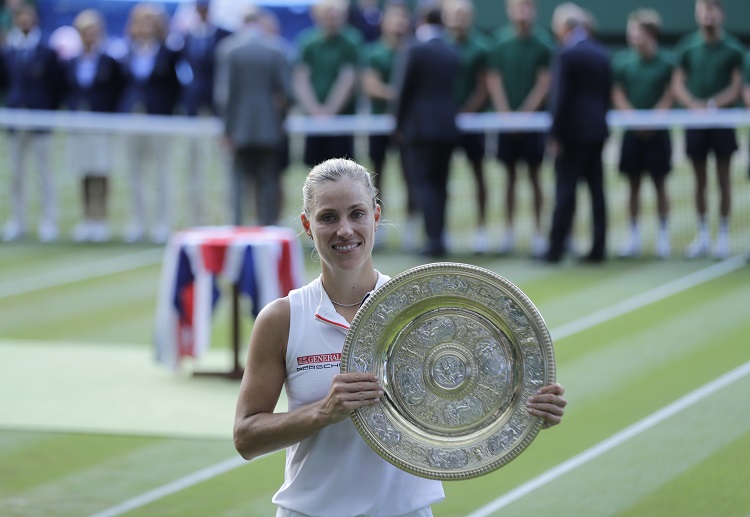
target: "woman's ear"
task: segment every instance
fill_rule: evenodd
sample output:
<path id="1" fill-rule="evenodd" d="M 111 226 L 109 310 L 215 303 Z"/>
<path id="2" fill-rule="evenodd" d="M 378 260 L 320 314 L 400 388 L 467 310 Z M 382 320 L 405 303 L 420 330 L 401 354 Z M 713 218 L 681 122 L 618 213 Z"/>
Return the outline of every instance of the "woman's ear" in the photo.
<path id="1" fill-rule="evenodd" d="M 379 223 L 381 218 L 381 205 L 376 203 L 374 215 L 376 226 L 376 228 Z"/>
<path id="2" fill-rule="evenodd" d="M 304 213 L 302 213 L 300 217 L 304 231 L 312 240 L 312 235 L 310 221 L 309 221 Z"/>

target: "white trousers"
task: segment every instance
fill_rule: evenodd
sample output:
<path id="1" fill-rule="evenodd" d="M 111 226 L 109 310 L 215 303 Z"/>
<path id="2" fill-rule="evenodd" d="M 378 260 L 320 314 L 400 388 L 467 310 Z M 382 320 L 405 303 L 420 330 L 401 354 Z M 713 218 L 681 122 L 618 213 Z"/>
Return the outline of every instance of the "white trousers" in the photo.
<path id="1" fill-rule="evenodd" d="M 41 214 L 40 225 L 47 225 L 56 226 L 58 217 L 57 194 L 50 164 L 52 137 L 51 133 L 34 133 L 26 131 L 15 131 L 7 134 L 11 174 L 11 194 L 10 198 L 11 220 L 18 224 L 21 228 L 25 228 L 27 222 L 26 191 L 25 184 L 26 180 L 27 162 L 29 156 L 34 156 L 38 173 L 41 198 Z"/>
<path id="2" fill-rule="evenodd" d="M 147 192 L 153 193 L 152 205 L 154 214 L 153 223 L 156 228 L 165 229 L 170 229 L 172 221 L 171 199 L 172 179 L 172 170 L 169 153 L 171 140 L 169 136 L 159 135 L 129 135 L 127 143 L 127 160 L 131 186 L 130 193 L 130 210 L 131 226 L 145 231 L 147 220 L 152 220 L 148 216 L 147 201 Z M 146 170 L 151 165 L 155 188 L 146 188 Z"/>

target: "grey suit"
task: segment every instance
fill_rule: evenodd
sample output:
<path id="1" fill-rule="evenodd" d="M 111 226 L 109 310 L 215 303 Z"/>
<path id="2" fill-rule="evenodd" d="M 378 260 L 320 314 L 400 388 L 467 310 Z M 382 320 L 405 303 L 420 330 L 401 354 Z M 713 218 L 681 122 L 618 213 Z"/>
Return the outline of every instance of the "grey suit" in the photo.
<path id="1" fill-rule="evenodd" d="M 224 131 L 233 148 L 232 185 L 232 195 L 234 224 L 243 224 L 242 209 L 245 190 L 251 185 L 255 187 L 256 212 L 259 225 L 275 225 L 279 217 L 281 199 L 279 149 L 285 140 L 284 120 L 291 93 L 291 70 L 284 51 L 262 33 L 253 29 L 246 29 L 223 40 L 217 49 L 217 62 L 215 92 L 216 103 L 224 122 Z"/>

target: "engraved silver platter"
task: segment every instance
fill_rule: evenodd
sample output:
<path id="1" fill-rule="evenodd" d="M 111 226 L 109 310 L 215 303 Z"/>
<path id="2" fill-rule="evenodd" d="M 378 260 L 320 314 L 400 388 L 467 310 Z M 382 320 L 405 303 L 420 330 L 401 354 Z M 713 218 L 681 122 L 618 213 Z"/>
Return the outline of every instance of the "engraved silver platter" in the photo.
<path id="1" fill-rule="evenodd" d="M 525 407 L 526 399 L 540 387 L 555 381 L 555 363 L 553 345 L 545 323 L 535 306 L 518 287 L 494 272 L 473 265 L 445 262 L 421 266 L 405 271 L 377 289 L 365 302 L 355 316 L 343 347 L 341 372 L 374 372 L 386 393 L 378 404 L 353 411 L 351 417 L 361 436 L 380 456 L 401 469 L 426 478 L 445 480 L 467 479 L 484 475 L 503 466 L 519 455 L 535 438 L 542 425 L 541 419 L 529 415 Z"/>

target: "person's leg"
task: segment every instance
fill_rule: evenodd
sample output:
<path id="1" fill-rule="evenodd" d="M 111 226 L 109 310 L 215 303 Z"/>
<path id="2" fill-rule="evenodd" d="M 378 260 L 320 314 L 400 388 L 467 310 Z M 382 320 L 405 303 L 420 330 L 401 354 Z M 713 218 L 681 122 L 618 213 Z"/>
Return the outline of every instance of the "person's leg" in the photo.
<path id="1" fill-rule="evenodd" d="M 200 225 L 206 223 L 206 216 L 204 206 L 204 198 L 206 191 L 205 177 L 206 173 L 207 157 L 207 151 L 204 138 L 193 136 L 189 136 L 187 140 L 188 175 L 187 196 L 190 208 L 188 212 L 188 220 L 191 225 Z"/>
<path id="2" fill-rule="evenodd" d="M 128 150 L 127 154 L 130 185 L 130 223 L 126 229 L 123 237 L 126 242 L 135 242 L 143 239 L 145 226 L 145 198 L 144 171 L 146 148 L 145 142 L 147 137 L 143 135 L 136 134 L 126 137 Z"/>
<path id="3" fill-rule="evenodd" d="M 415 182 L 415 176 L 412 161 L 410 158 L 411 148 L 404 146 L 399 146 L 398 151 L 401 174 L 406 192 L 406 197 L 405 210 L 406 216 L 401 236 L 402 250 L 406 252 L 413 252 L 419 248 L 420 234 L 420 220 L 421 212 L 418 197 L 418 187 Z"/>
<path id="4" fill-rule="evenodd" d="M 28 134 L 24 132 L 13 131 L 8 133 L 8 149 L 9 153 L 11 178 L 9 202 L 11 210 L 10 220 L 5 225 L 3 237 L 5 241 L 10 241 L 18 239 L 24 236 L 26 227 L 25 172 L 25 157 L 28 138 Z"/>
<path id="5" fill-rule="evenodd" d="M 260 225 L 265 226 L 277 225 L 280 214 L 280 200 L 278 196 L 280 176 L 278 166 L 278 154 L 274 148 L 260 148 L 253 151 L 254 158 L 255 196 L 257 211 L 257 217 Z"/>
<path id="6" fill-rule="evenodd" d="M 505 228 L 499 250 L 501 254 L 512 253 L 515 249 L 515 214 L 516 196 L 517 174 L 517 166 L 515 161 L 507 161 L 505 164 L 506 178 L 505 201 Z"/>
<path id="7" fill-rule="evenodd" d="M 153 243 L 163 244 L 168 240 L 172 224 L 172 189 L 175 185 L 172 179 L 172 169 L 170 157 L 171 145 L 171 138 L 168 136 L 155 136 L 152 140 L 154 161 L 156 168 L 155 172 L 156 184 L 155 224 L 153 226 L 150 237 Z"/>
<path id="8" fill-rule="evenodd" d="M 640 193 L 642 172 L 627 174 L 628 186 L 628 204 L 629 234 L 628 238 L 623 242 L 618 254 L 621 257 L 625 258 L 638 256 L 641 252 L 641 238 L 639 222 L 640 222 Z"/>
<path id="9" fill-rule="evenodd" d="M 542 165 L 544 160 L 546 135 L 542 133 L 530 133 L 524 136 L 524 159 L 527 163 L 528 177 L 532 191 L 533 214 L 534 220 L 534 232 L 531 243 L 531 251 L 532 257 L 538 258 L 543 255 L 547 247 L 547 240 L 542 229 L 542 217 L 544 202 L 544 197 L 540 177 Z"/>
<path id="10" fill-rule="evenodd" d="M 686 152 L 691 162 L 694 175 L 694 203 L 698 226 L 696 236 L 686 249 L 684 254 L 689 258 L 695 258 L 707 255 L 710 248 L 710 234 L 707 219 L 707 202 L 706 198 L 707 180 L 708 134 L 708 130 L 704 129 L 686 130 Z"/>
<path id="11" fill-rule="evenodd" d="M 655 250 L 657 257 L 664 259 L 671 255 L 671 246 L 669 232 L 669 218 L 670 206 L 666 183 L 666 175 L 658 175 L 654 174 L 653 179 L 656 194 L 658 221 L 658 227 L 656 245 Z"/>
<path id="12" fill-rule="evenodd" d="M 52 138 L 50 133 L 38 133 L 32 135 L 32 152 L 36 159 L 36 163 L 39 175 L 42 206 L 42 215 L 38 229 L 38 235 L 41 242 L 48 242 L 56 240 L 58 236 L 58 221 L 57 190 L 55 186 L 54 178 L 50 162 L 52 149 Z"/>
<path id="13" fill-rule="evenodd" d="M 719 227 L 717 237 L 712 250 L 712 256 L 717 259 L 725 259 L 729 257 L 731 248 L 730 243 L 730 229 L 729 229 L 731 209 L 731 179 L 730 175 L 731 167 L 731 156 L 716 156 L 717 179 L 720 194 L 719 213 Z"/>
<path id="14" fill-rule="evenodd" d="M 549 247 L 544 259 L 549 262 L 559 262 L 565 251 L 567 239 L 569 239 L 576 207 L 576 190 L 578 178 L 578 171 L 581 167 L 580 158 L 580 151 L 572 148 L 566 148 L 562 156 L 558 156 L 555 161 L 556 184 L 555 189 L 555 203 L 549 240 Z"/>
<path id="15" fill-rule="evenodd" d="M 236 226 L 242 226 L 244 222 L 244 212 L 243 207 L 246 201 L 246 194 L 249 187 L 247 179 L 249 174 L 250 160 L 248 156 L 249 152 L 247 148 L 235 148 L 233 154 L 231 172 L 231 193 L 232 215 L 232 223 Z"/>
<path id="16" fill-rule="evenodd" d="M 586 151 L 587 155 L 586 159 L 587 163 L 584 174 L 590 191 L 592 206 L 592 219 L 593 231 L 592 246 L 590 251 L 586 258 L 588 260 L 598 262 L 606 259 L 606 236 L 607 224 L 606 201 L 604 186 L 603 161 L 602 156 L 603 147 L 603 143 L 587 146 Z"/>
<path id="17" fill-rule="evenodd" d="M 469 163 L 475 186 L 475 196 L 477 207 L 477 216 L 473 241 L 473 251 L 476 253 L 484 253 L 488 251 L 489 245 L 486 227 L 486 214 L 487 196 L 484 166 L 485 144 L 485 133 L 469 133 L 463 135 L 462 145 Z"/>

